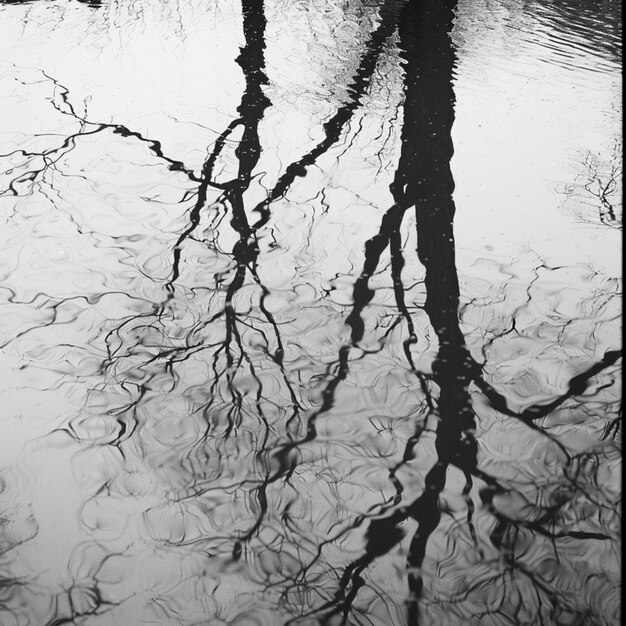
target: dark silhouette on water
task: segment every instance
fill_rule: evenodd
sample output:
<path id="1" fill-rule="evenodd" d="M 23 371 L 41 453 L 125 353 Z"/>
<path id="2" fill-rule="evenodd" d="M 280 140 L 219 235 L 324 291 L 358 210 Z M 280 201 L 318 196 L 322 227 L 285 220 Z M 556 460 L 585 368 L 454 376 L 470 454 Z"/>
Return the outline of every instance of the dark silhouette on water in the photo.
<path id="1" fill-rule="evenodd" d="M 455 64 L 455 55 L 450 35 L 457 0 L 444 0 L 435 3 L 422 0 L 408 3 L 403 9 L 398 24 L 404 80 L 404 106 L 400 158 L 391 188 L 394 204 L 383 217 L 380 232 L 366 245 L 366 260 L 362 274 L 354 289 L 355 304 L 348 320 L 352 330 L 352 341 L 355 345 L 363 336 L 361 313 L 373 296 L 367 282 L 378 266 L 381 254 L 389 244 L 391 248 L 395 298 L 399 308 L 405 310 L 400 276 L 404 262 L 400 245 L 400 227 L 406 210 L 414 207 L 418 239 L 418 256 L 425 269 L 426 302 L 425 310 L 439 340 L 439 351 L 433 366 L 433 380 L 440 390 L 435 412 L 439 418 L 436 438 L 437 462 L 426 476 L 423 495 L 409 505 L 402 506 L 389 516 L 371 521 L 368 531 L 364 556 L 347 568 L 339 583 L 342 590 L 352 586 L 346 593 L 340 591 L 326 616 L 343 615 L 342 625 L 347 622 L 351 606 L 363 581 L 361 574 L 375 559 L 391 550 L 404 536 L 399 524 L 411 516 L 419 523 L 412 541 L 408 559 L 410 594 L 409 624 L 418 624 L 418 600 L 422 585 L 420 573 L 428 539 L 439 523 L 439 496 L 445 485 L 445 475 L 449 465 L 453 464 L 463 469 L 470 487 L 472 474 L 476 469 L 476 443 L 473 436 L 475 421 L 468 390 L 473 369 L 458 322 L 459 288 L 455 262 L 453 223 L 455 209 L 453 197 L 454 185 L 450 165 L 453 150 L 451 132 L 454 116 L 453 72 Z M 412 448 L 419 437 L 418 432 L 408 445 Z M 410 459 L 411 449 L 407 449 L 403 458 Z"/>
<path id="2" fill-rule="evenodd" d="M 407 561 L 409 589 L 408 623 L 412 626 L 420 623 L 418 603 L 423 585 L 421 574 L 429 538 L 438 526 L 441 518 L 439 498 L 446 485 L 446 472 L 451 465 L 460 469 L 467 480 L 464 490 L 470 534 L 476 536 L 472 525 L 473 505 L 468 496 L 476 476 L 486 484 L 480 496 L 498 520 L 491 539 L 497 547 L 511 528 L 527 527 L 540 534 L 554 538 L 565 536 L 600 540 L 609 538 L 604 533 L 558 533 L 549 529 L 551 512 L 533 522 L 510 519 L 494 510 L 491 505 L 494 495 L 506 491 L 495 478 L 484 473 L 477 466 L 476 422 L 469 387 L 474 381 L 495 408 L 545 435 L 569 457 L 562 445 L 533 424 L 533 420 L 543 417 L 574 395 L 582 393 L 593 376 L 615 363 L 622 356 L 620 351 L 607 352 L 603 360 L 572 379 L 567 392 L 547 405 L 532 406 L 522 413 L 510 412 L 505 398 L 484 381 L 480 366 L 470 354 L 459 326 L 460 291 L 455 260 L 453 178 L 450 165 L 453 154 L 452 132 L 455 102 L 453 83 L 456 57 L 451 35 L 457 1 L 412 0 L 398 14 L 398 30 L 404 79 L 404 99 L 400 157 L 391 188 L 394 204 L 383 216 L 379 233 L 366 243 L 364 268 L 353 290 L 354 305 L 346 321 L 351 329 L 351 345 L 356 346 L 364 335 L 363 311 L 375 294 L 367 284 L 377 269 L 383 252 L 389 246 L 396 305 L 407 323 L 410 337 L 405 341 L 405 354 L 410 367 L 420 378 L 428 403 L 438 422 L 435 444 L 438 459 L 425 477 L 423 494 L 411 503 L 401 505 L 404 486 L 394 477 L 398 466 L 390 473 L 399 493 L 381 510 L 396 509 L 369 522 L 364 555 L 345 569 L 334 598 L 311 613 L 324 615 L 322 623 L 329 624 L 332 616 L 341 615 L 341 624 L 347 624 L 354 601 L 365 581 L 362 575 L 366 568 L 397 545 L 405 535 L 400 525 L 410 517 L 419 525 L 411 540 Z M 414 338 L 413 323 L 405 305 L 401 274 L 404 265 L 400 229 L 405 213 L 411 207 L 415 212 L 418 257 L 425 270 L 425 311 L 438 339 L 439 349 L 432 366 L 432 382 L 440 389 L 434 405 L 423 377 L 415 369 L 409 347 Z M 333 406 L 336 387 L 348 375 L 350 345 L 339 352 L 336 374 L 325 389 L 321 407 L 310 416 L 306 438 L 287 446 L 287 451 L 316 438 L 315 421 Z M 401 465 L 408 461 L 423 429 L 419 428 L 408 442 Z M 278 476 L 289 472 L 283 450 L 283 464 Z M 354 526 L 360 525 L 365 518 L 358 518 Z"/>
<path id="3" fill-rule="evenodd" d="M 460 290 L 455 258 L 454 223 L 455 209 L 451 134 L 455 116 L 454 77 L 457 59 L 451 36 L 457 0 L 387 0 L 380 9 L 378 25 L 365 40 L 346 99 L 323 125 L 323 139 L 284 169 L 262 200 L 251 206 L 246 202 L 261 164 L 262 146 L 260 127 L 272 104 L 266 94 L 268 83 L 265 64 L 267 19 L 263 0 L 241 0 L 244 43 L 235 61 L 244 75 L 244 87 L 235 118 L 215 140 L 198 174 L 164 153 L 161 143 L 123 125 L 90 123 L 73 110 L 67 90 L 51 78 L 60 101 L 50 100 L 57 110 L 81 122 L 81 132 L 66 139 L 52 154 L 68 151 L 80 136 L 109 132 L 144 146 L 173 172 L 183 173 L 194 187 L 184 198 L 195 197 L 175 242 L 165 304 L 124 322 L 105 338 L 119 340 L 102 371 L 141 345 L 140 335 L 119 332 L 134 323 L 166 330 L 166 304 L 185 293 L 182 277 L 186 241 L 193 239 L 215 189 L 236 237 L 227 254 L 231 263 L 215 290 L 221 307 L 216 314 L 202 317 L 179 345 L 164 344 L 142 367 L 167 370 L 175 378 L 175 366 L 197 350 L 210 348 L 203 398 L 186 417 L 193 426 L 193 414 L 202 413 L 206 428 L 193 443 L 194 450 L 208 448 L 196 466 L 182 468 L 192 454 L 174 439 L 173 473 L 180 472 L 180 494 L 167 494 L 171 501 L 199 500 L 223 472 L 228 476 L 228 451 L 219 446 L 234 442 L 246 452 L 236 458 L 250 463 L 227 486 L 247 499 L 249 518 L 234 531 L 230 526 L 201 538 L 174 537 L 169 546 L 209 543 L 210 558 L 228 563 L 245 560 L 252 568 L 265 546 L 261 531 L 277 532 L 271 524 L 282 524 L 286 543 L 305 544 L 308 519 L 290 528 L 289 503 L 272 501 L 270 487 L 288 491 L 293 474 L 303 464 L 307 445 L 318 444 L 318 426 L 336 405 L 337 390 L 350 374 L 351 358 L 367 335 L 364 314 L 376 294 L 370 283 L 389 249 L 396 319 L 385 334 L 405 322 L 407 333 L 402 345 L 409 371 L 418 379 L 426 416 L 436 418 L 435 461 L 425 472 L 420 496 L 408 498 L 398 470 L 413 460 L 425 426 L 424 414 L 414 415 L 415 429 L 396 464 L 389 469 L 390 485 L 383 502 L 337 522 L 338 532 L 320 541 L 312 561 L 320 558 L 323 548 L 362 526 L 366 530 L 362 553 L 328 565 L 329 575 L 306 581 L 310 554 L 302 553 L 299 571 L 279 582 L 287 587 L 321 590 L 318 600 L 278 604 L 293 616 L 292 623 L 315 614 L 320 624 L 351 623 L 368 582 L 367 568 L 393 551 L 406 536 L 408 520 L 415 526 L 405 560 L 408 583 L 407 621 L 411 626 L 420 623 L 428 543 L 442 523 L 441 499 L 451 467 L 462 471 L 465 520 L 472 540 L 478 546 L 473 499 L 474 480 L 481 485 L 480 497 L 494 524 L 482 536 L 498 551 L 508 571 L 516 568 L 546 595 L 558 595 L 548 583 L 516 561 L 516 537 L 525 530 L 552 543 L 558 560 L 556 539 L 595 541 L 611 539 L 606 533 L 569 527 L 558 519 L 565 496 L 537 504 L 530 514 L 499 510 L 495 497 L 517 488 L 479 468 L 475 432 L 477 411 L 469 391 L 478 394 L 499 417 L 516 421 L 556 453 L 563 473 L 585 463 L 540 421 L 588 390 L 593 378 L 615 364 L 622 353 L 608 350 L 602 359 L 570 379 L 564 392 L 550 401 L 521 410 L 512 409 L 506 396 L 487 382 L 482 366 L 470 355 L 459 321 Z M 325 371 L 318 404 L 302 401 L 296 365 L 291 371 L 280 326 L 265 303 L 270 291 L 261 281 L 259 241 L 272 216 L 271 209 L 319 159 L 337 145 L 372 84 L 375 72 L 391 42 L 397 42 L 403 74 L 403 108 L 400 155 L 390 188 L 393 204 L 382 216 L 378 233 L 365 243 L 365 262 L 353 289 L 353 302 L 345 318 L 351 336 Z M 439 344 L 430 375 L 417 370 L 411 348 L 417 342 L 416 325 L 407 302 L 402 275 L 410 251 L 403 249 L 401 228 L 408 211 L 414 211 L 417 234 L 417 257 L 425 270 L 423 308 Z M 152 426 L 149 419 L 138 428 L 135 410 L 155 393 L 153 386 L 130 381 L 139 391 L 133 403 L 108 410 L 117 417 L 119 432 L 106 445 L 122 446 L 130 437 L 139 441 Z M 235 152 L 237 175 L 226 183 L 213 181 L 216 162 L 236 129 L 242 131 Z M 263 367 L 273 369 L 290 406 L 283 407 L 287 420 L 268 420 L 272 389 L 264 388 Z M 203 346 L 195 331 L 218 320 L 223 321 L 223 338 Z M 246 326 L 261 333 L 266 343 L 255 353 L 243 336 Z M 239 305 L 238 298 L 250 284 L 261 294 L 256 305 Z M 255 391 L 240 387 L 237 377 L 247 366 Z M 246 408 L 256 427 L 238 439 Z M 108 605 L 94 584 L 93 612 Z M 73 623 L 74 607 L 71 618 L 64 613 L 49 625 Z M 211 542 L 228 544 L 219 558 Z M 225 414 L 225 429 L 218 431 L 220 406 Z M 607 427 L 607 437 L 619 428 L 618 418 Z M 273 335 L 273 349 L 261 325 Z M 40 172 L 30 172 L 32 182 Z"/>

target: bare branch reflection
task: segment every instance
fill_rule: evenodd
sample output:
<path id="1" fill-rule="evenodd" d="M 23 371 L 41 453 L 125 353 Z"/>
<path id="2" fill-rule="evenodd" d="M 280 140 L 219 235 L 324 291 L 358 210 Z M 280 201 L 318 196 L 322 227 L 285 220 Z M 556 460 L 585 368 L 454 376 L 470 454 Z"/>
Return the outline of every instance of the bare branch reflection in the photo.
<path id="1" fill-rule="evenodd" d="M 53 132 L 17 130 L 2 151 L 1 206 L 9 226 L 1 308 L 5 324 L 0 341 L 14 388 L 22 389 L 25 412 L 46 414 L 36 437 L 16 418 L 15 460 L 0 468 L 0 623 L 5 624 L 179 623 L 184 624 L 534 624 L 615 623 L 618 602 L 620 505 L 619 280 L 589 265 L 557 265 L 524 247 L 504 259 L 485 250 L 459 243 L 459 217 L 478 209 L 455 195 L 453 134 L 464 48 L 457 47 L 461 3 L 457 0 L 403 0 L 291 3 L 250 0 L 210 6 L 58 1 L 46 12 L 63 26 L 74 14 L 89 15 L 89 34 L 119 36 L 123 53 L 150 56 L 150 44 L 135 49 L 132 37 L 177 38 L 173 63 L 179 70 L 202 49 L 202 64 L 185 68 L 207 100 L 196 106 L 196 91 L 182 92 L 180 112 L 106 117 L 96 103 L 54 72 L 6 63 L 11 86 L 35 102 Z M 617 54 L 611 29 L 604 41 L 590 25 L 599 9 L 577 0 L 556 8 L 538 1 L 500 7 L 509 19 L 531 20 L 555 38 L 545 54 L 564 57 L 557 25 L 612 62 Z M 609 166 L 590 156 L 580 191 L 592 197 L 600 224 L 619 225 L 617 156 Z M 216 85 L 212 67 L 230 51 L 232 81 Z M 32 5 L 22 16 L 24 30 L 36 27 L 43 7 Z M 202 48 L 184 47 L 200 20 Z M 173 25 L 154 35 L 151 24 Z M 286 41 L 298 51 L 285 58 Z M 304 75 L 289 76 L 292 62 Z M 205 42 L 208 23 L 216 41 Z"/>

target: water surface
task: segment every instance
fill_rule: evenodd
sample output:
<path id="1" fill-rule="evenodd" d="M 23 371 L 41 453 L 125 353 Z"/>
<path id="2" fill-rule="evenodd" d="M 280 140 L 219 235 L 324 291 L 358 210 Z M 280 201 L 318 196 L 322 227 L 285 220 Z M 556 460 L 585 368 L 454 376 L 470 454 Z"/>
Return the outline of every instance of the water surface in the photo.
<path id="1" fill-rule="evenodd" d="M 0 623 L 4 625 L 401 625 L 618 624 L 620 616 L 621 440 L 621 5 L 611 0 L 471 0 L 146 1 L 32 0 L 0 3 L 0 386 L 2 398 L 0 449 Z"/>

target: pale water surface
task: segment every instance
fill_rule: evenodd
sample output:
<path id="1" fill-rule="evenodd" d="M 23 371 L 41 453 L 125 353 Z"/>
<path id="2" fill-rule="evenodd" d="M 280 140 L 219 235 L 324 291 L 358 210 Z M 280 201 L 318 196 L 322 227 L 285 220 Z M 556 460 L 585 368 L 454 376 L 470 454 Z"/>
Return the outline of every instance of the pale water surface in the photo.
<path id="1" fill-rule="evenodd" d="M 621 4 L 613 0 L 5 0 L 0 2 L 0 617 L 1 626 L 269 625 L 617 625 L 620 619 L 621 441 Z"/>

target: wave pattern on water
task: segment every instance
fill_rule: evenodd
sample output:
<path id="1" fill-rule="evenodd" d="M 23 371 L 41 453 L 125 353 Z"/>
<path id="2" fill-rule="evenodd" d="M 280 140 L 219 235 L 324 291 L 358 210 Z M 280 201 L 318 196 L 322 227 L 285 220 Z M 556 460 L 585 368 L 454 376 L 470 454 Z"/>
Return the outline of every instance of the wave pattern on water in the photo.
<path id="1" fill-rule="evenodd" d="M 3 407 L 0 470 L 0 620 L 3 626 L 155 624 L 212 625 L 617 624 L 620 612 L 621 442 L 620 367 L 621 280 L 601 253 L 617 246 L 620 214 L 614 199 L 621 175 L 618 150 L 604 155 L 606 117 L 585 109 L 602 145 L 578 145 L 590 155 L 581 165 L 564 148 L 558 178 L 540 197 L 546 217 L 530 242 L 512 226 L 506 234 L 479 229 L 491 208 L 462 194 L 476 170 L 453 141 L 472 134 L 465 98 L 480 106 L 487 67 L 483 52 L 519 43 L 519 56 L 495 55 L 492 66 L 520 89 L 549 62 L 568 88 L 611 98 L 618 60 L 618 11 L 614 3 L 468 2 L 422 0 L 274 2 L 89 2 L 0 2 L 2 118 L 0 160 L 0 360 Z M 563 248 L 547 250 L 544 233 L 563 223 Z M 554 122 L 565 135 L 580 122 L 578 109 Z M 488 144 L 492 163 L 508 158 L 498 145 Z M 569 247 L 584 246 L 589 255 L 572 262 Z M 563 205 L 562 180 L 575 180 Z"/>

